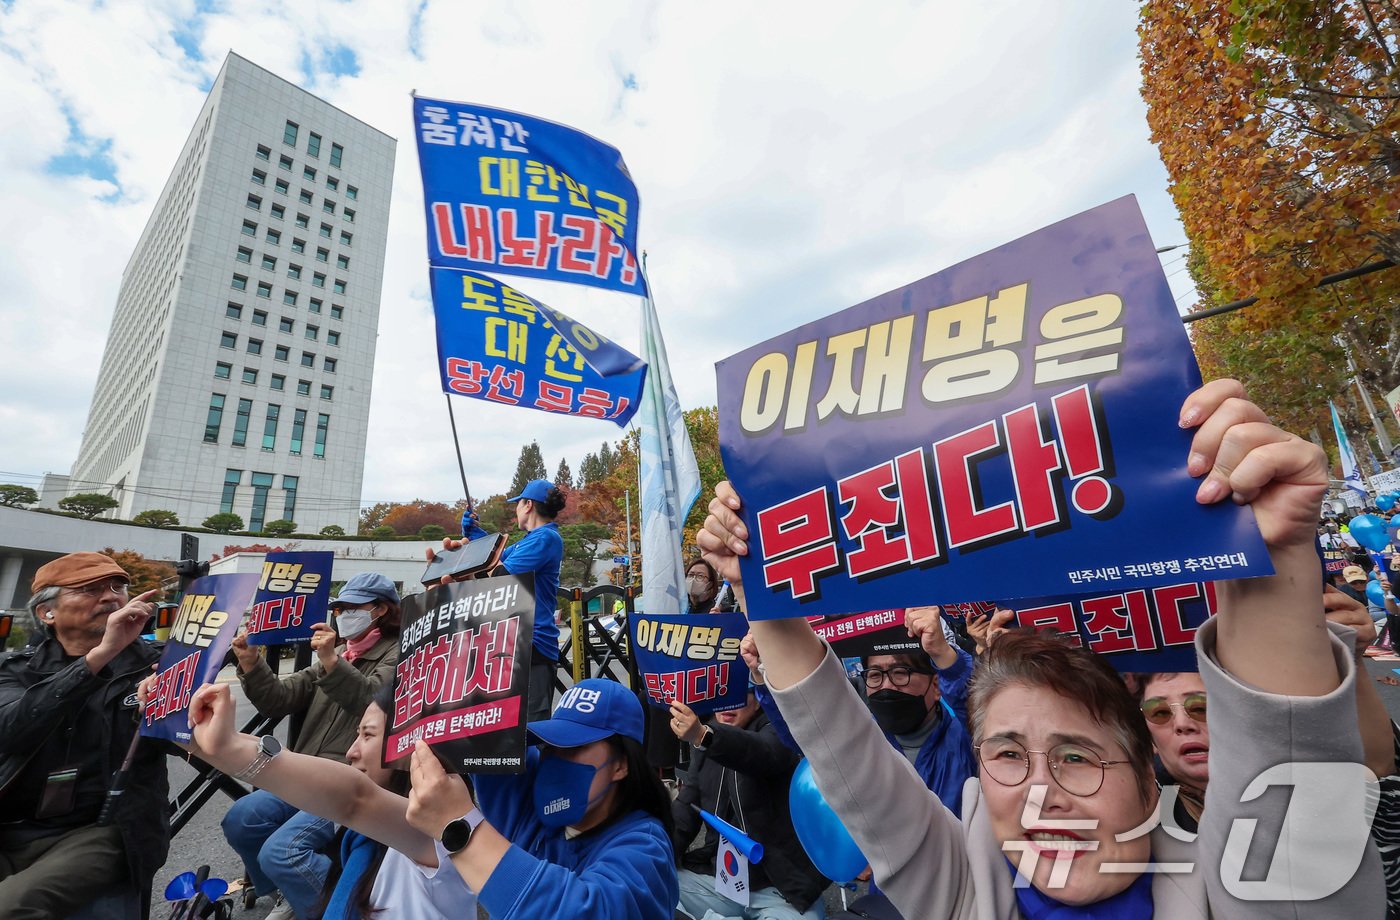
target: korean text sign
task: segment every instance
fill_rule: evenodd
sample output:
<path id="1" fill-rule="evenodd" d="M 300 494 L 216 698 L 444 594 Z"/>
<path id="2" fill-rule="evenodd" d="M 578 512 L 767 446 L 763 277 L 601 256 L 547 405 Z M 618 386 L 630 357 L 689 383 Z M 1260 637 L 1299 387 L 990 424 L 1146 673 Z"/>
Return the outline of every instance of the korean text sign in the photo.
<path id="1" fill-rule="evenodd" d="M 384 756 L 386 763 L 410 754 L 417 740 L 425 740 L 460 772 L 519 773 L 525 765 L 525 697 L 528 685 L 534 604 L 533 575 L 525 574 L 464 581 L 430 588 L 415 607 L 421 612 L 403 626 L 394 686 L 394 710 Z"/>
<path id="2" fill-rule="evenodd" d="M 188 743 L 192 737 L 188 716 L 189 703 L 195 690 L 215 680 L 257 589 L 259 577 L 252 573 L 208 575 L 189 584 L 178 608 L 157 669 L 157 674 L 142 714 L 141 735 Z"/>
<path id="3" fill-rule="evenodd" d="M 631 645 L 650 703 L 664 708 L 677 700 L 701 715 L 741 707 L 747 700 L 749 671 L 739 652 L 741 642 L 749 628 L 742 612 L 699 615 L 672 615 L 635 614 L 631 619 Z"/>
<path id="4" fill-rule="evenodd" d="M 583 284 L 635 294 L 645 293 L 637 262 L 638 194 L 619 151 L 580 131 L 538 118 L 479 105 L 414 97 L 414 124 L 424 189 L 430 265 L 504 273 Z"/>
<path id="5" fill-rule="evenodd" d="M 1105 658 L 1120 672 L 1193 672 L 1199 670 L 1194 645 L 1196 629 L 1217 611 L 1216 593 L 1213 582 L 1196 582 L 1109 593 L 1052 598 L 1019 599 L 1005 605 L 1015 610 L 1017 627 L 1052 630 L 1067 635 L 1077 636 L 1080 644 Z"/>
<path id="6" fill-rule="evenodd" d="M 430 271 L 436 319 L 439 367 L 443 391 L 507 405 L 522 406 L 555 413 L 610 420 L 624 427 L 638 409 L 646 365 L 600 335 L 514 289 L 476 273 L 433 267 Z M 634 369 L 604 377 L 585 359 L 589 352 L 606 355 L 614 366 L 625 366 L 630 358 Z"/>
<path id="7" fill-rule="evenodd" d="M 847 658 L 921 651 L 921 644 L 915 639 L 911 638 L 905 624 L 903 609 L 889 609 L 845 615 L 826 616 L 813 618 L 810 624 L 817 635 L 828 642 L 838 657 Z"/>
<path id="8" fill-rule="evenodd" d="M 313 625 L 326 622 L 334 553 L 327 551 L 307 552 L 272 552 L 267 554 L 258 581 L 258 590 L 247 622 L 248 642 L 252 645 L 270 645 L 310 641 Z"/>
<path id="9" fill-rule="evenodd" d="M 778 618 L 987 597 L 991 585 L 1003 598 L 1170 585 L 1205 571 L 1222 580 L 1273 571 L 1250 510 L 1227 503 L 1200 507 L 1185 467 L 1192 433 L 1177 426 L 1181 404 L 1201 378 L 1136 200 L 1128 196 L 1045 228 L 961 264 L 748 349 L 717 365 L 723 465 L 741 496 L 750 539 L 742 567 L 752 616 Z"/>

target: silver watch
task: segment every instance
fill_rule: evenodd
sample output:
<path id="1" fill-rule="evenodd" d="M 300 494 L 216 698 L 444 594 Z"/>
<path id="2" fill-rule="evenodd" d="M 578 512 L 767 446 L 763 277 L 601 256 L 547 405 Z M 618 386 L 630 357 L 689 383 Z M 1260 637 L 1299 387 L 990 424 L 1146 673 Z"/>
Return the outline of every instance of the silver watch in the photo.
<path id="1" fill-rule="evenodd" d="M 281 744 L 273 735 L 265 735 L 258 738 L 257 753 L 251 762 L 233 776 L 246 782 L 252 783 L 255 779 L 271 761 L 283 749 Z"/>

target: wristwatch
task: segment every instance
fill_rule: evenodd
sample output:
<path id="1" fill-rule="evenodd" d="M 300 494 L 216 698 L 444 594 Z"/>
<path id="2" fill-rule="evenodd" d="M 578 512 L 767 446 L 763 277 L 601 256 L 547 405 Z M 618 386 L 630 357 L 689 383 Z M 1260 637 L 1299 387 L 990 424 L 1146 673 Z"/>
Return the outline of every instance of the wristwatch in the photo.
<path id="1" fill-rule="evenodd" d="M 457 853 L 467 846 L 475 829 L 484 821 L 484 816 L 480 809 L 475 807 L 469 812 L 460 818 L 450 822 L 444 827 L 440 839 L 445 849 L 450 853 Z"/>
<path id="2" fill-rule="evenodd" d="M 715 735 L 714 731 L 710 726 L 706 725 L 703 730 L 702 737 L 693 746 L 702 751 L 708 750 L 712 743 Z"/>
<path id="3" fill-rule="evenodd" d="M 233 775 L 237 778 L 251 783 L 283 748 L 281 744 L 273 735 L 265 735 L 258 738 L 257 753 L 251 762 L 245 768 Z"/>

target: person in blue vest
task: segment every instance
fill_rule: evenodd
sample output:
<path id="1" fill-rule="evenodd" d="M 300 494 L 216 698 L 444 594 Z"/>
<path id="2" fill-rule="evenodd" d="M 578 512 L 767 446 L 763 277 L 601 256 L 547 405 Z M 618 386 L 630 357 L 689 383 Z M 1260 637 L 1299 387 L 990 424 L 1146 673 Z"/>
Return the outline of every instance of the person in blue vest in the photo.
<path id="1" fill-rule="evenodd" d="M 535 605 L 533 635 L 533 658 L 531 664 L 526 716 L 529 721 L 549 720 L 553 702 L 554 676 L 558 665 L 559 645 L 559 629 L 555 621 L 556 599 L 560 581 L 560 571 L 563 555 L 563 542 L 555 519 L 566 503 L 564 494 L 548 480 L 540 479 L 529 482 L 519 494 L 508 499 L 515 507 L 516 523 L 527 535 L 506 548 L 502 555 L 500 568 L 511 574 L 533 573 L 534 579 Z"/>

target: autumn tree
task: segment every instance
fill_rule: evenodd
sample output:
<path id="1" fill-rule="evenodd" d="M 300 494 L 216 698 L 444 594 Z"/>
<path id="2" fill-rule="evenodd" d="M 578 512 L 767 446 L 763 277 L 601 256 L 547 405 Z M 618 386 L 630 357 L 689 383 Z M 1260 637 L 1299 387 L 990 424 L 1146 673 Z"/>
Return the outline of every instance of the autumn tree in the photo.
<path id="1" fill-rule="evenodd" d="M 109 547 L 102 550 L 102 554 L 109 556 L 124 570 L 131 580 L 130 593 L 133 597 L 150 590 L 160 588 L 163 583 L 176 577 L 175 568 L 168 563 L 152 560 L 137 552 L 130 550 L 117 551 Z"/>
<path id="2" fill-rule="evenodd" d="M 508 496 L 519 495 L 526 485 L 533 480 L 548 478 L 547 469 L 537 442 L 532 441 L 529 445 L 522 447 Z"/>
<path id="3" fill-rule="evenodd" d="M 1400 384 L 1400 270 L 1382 272 L 1315 291 L 1321 277 L 1383 259 L 1400 260 L 1400 73 L 1395 50 L 1400 44 L 1400 12 L 1389 2 L 1346 0 L 1315 4 L 1280 0 L 1149 0 L 1141 7 L 1140 47 L 1149 125 L 1170 177 L 1170 188 L 1192 247 L 1189 266 L 1205 307 L 1258 295 L 1259 303 L 1230 316 L 1200 321 L 1191 331 L 1206 377 L 1231 375 L 1253 384 L 1250 394 L 1280 423 L 1297 431 L 1328 430 L 1326 399 L 1336 399 L 1355 430 L 1363 428 L 1346 394 L 1352 373 L 1378 395 Z"/>
<path id="4" fill-rule="evenodd" d="M 513 506 L 506 502 L 506 494 L 497 494 L 476 502 L 475 506 L 480 526 L 489 533 L 509 533 L 516 528 Z"/>
<path id="5" fill-rule="evenodd" d="M 430 525 L 440 526 L 447 533 L 460 533 L 461 509 L 439 502 L 433 502 L 416 499 L 414 501 L 395 505 L 382 519 L 379 526 L 391 527 L 397 534 L 404 535 L 416 534 L 424 527 Z"/>
<path id="6" fill-rule="evenodd" d="M 395 508 L 397 503 L 389 502 L 377 502 L 360 510 L 358 532 L 363 535 L 368 533 L 375 528 L 383 524 L 386 516 Z"/>

